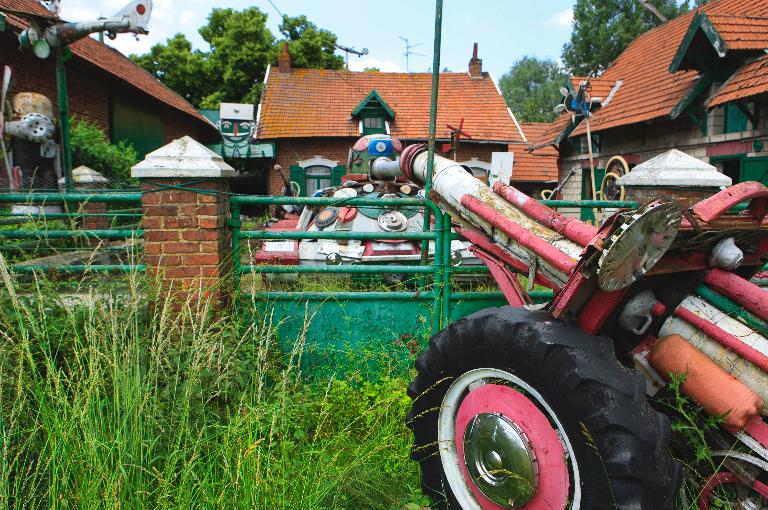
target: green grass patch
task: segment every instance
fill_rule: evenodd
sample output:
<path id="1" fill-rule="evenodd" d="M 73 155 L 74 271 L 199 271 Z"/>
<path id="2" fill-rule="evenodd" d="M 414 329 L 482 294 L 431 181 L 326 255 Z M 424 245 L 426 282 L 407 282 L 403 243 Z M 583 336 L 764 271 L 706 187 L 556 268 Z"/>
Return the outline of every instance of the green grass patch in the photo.
<path id="1" fill-rule="evenodd" d="M 142 275 L 128 275 L 120 293 L 94 295 L 87 305 L 67 305 L 45 281 L 35 279 L 33 292 L 21 295 L 0 256 L 0 508 L 147 508 L 392 509 L 410 502 L 421 502 L 416 463 L 409 462 L 410 434 L 403 421 L 410 402 L 405 393 L 411 370 L 380 352 L 372 365 L 369 354 L 348 353 L 350 371 L 310 378 L 303 372 L 307 327 L 283 350 L 269 313 L 249 320 L 234 313 L 212 314 L 209 307 L 168 301 L 148 303 Z"/>

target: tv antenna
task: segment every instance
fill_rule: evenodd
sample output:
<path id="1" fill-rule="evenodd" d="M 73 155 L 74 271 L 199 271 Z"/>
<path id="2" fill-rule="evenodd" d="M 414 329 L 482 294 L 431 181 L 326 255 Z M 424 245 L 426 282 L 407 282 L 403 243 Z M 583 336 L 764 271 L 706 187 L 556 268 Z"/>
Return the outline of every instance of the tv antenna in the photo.
<path id="1" fill-rule="evenodd" d="M 357 50 L 351 47 L 347 47 L 339 44 L 335 44 L 335 47 L 345 53 L 345 65 L 347 70 L 349 70 L 349 54 L 351 53 L 356 55 L 360 57 L 368 55 L 369 51 L 367 48 L 362 48 L 361 50 Z"/>
<path id="2" fill-rule="evenodd" d="M 408 73 L 410 72 L 409 67 L 409 58 L 411 55 L 418 56 L 426 56 L 423 54 L 411 51 L 413 48 L 423 45 L 420 43 L 414 44 L 410 44 L 409 40 L 403 36 L 399 36 L 405 43 L 406 49 L 403 54 L 406 58 L 406 72 Z"/>

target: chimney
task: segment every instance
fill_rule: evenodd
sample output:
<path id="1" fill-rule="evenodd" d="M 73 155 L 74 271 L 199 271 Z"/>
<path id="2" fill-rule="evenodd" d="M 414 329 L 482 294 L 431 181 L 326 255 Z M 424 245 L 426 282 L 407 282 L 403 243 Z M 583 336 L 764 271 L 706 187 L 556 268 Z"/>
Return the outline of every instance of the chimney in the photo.
<path id="1" fill-rule="evenodd" d="M 481 79 L 483 75 L 482 74 L 482 59 L 478 59 L 478 43 L 474 42 L 473 55 L 469 62 L 469 74 L 471 78 Z"/>
<path id="2" fill-rule="evenodd" d="M 282 51 L 278 57 L 278 69 L 280 73 L 291 73 L 291 60 L 290 56 L 288 52 L 288 43 L 284 42 L 282 47 Z"/>

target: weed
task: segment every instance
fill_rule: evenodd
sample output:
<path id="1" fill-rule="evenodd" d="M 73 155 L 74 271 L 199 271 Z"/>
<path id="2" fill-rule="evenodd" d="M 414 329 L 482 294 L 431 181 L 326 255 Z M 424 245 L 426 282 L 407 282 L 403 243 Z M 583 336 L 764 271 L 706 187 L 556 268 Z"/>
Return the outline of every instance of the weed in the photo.
<path id="1" fill-rule="evenodd" d="M 280 351 L 271 313 L 247 321 L 235 312 L 214 314 L 208 304 L 157 302 L 149 308 L 143 276 L 128 275 L 122 291 L 90 296 L 87 305 L 66 304 L 47 282 L 37 276 L 23 295 L 0 255 L 0 507 L 7 508 L 291 508 L 325 509 L 396 508 L 409 501 L 420 501 L 417 467 L 407 459 L 411 436 L 403 422 L 409 403 L 405 390 L 410 374 L 385 361 L 378 364 L 376 378 L 352 369 L 347 375 L 306 378 L 302 371 L 306 330 L 296 338 L 290 351 Z"/>

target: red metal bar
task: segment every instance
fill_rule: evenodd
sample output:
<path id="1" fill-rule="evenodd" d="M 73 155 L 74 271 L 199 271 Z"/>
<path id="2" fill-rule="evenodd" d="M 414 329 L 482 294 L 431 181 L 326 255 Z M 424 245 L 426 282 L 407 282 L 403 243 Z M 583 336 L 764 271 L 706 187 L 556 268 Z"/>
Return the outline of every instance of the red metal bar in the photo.
<path id="1" fill-rule="evenodd" d="M 682 307 L 678 307 L 673 314 L 682 319 L 700 330 L 706 335 L 719 343 L 724 347 L 753 364 L 762 370 L 768 373 L 768 357 L 743 342 L 738 338 L 705 319 Z"/>
<path id="2" fill-rule="evenodd" d="M 717 219 L 722 215 L 735 206 L 744 201 L 751 200 L 749 210 L 757 219 L 762 220 L 765 214 L 765 201 L 768 200 L 768 188 L 761 183 L 749 181 L 737 184 L 697 203 L 692 209 L 693 213 L 700 217 L 704 221 L 709 223 Z"/>
<path id="3" fill-rule="evenodd" d="M 516 307 L 521 307 L 532 302 L 530 298 L 522 289 L 514 273 L 513 273 L 497 259 L 475 246 L 469 249 L 488 267 L 491 274 L 499 286 L 502 292 L 510 305 Z"/>
<path id="4" fill-rule="evenodd" d="M 629 287 L 618 291 L 608 292 L 599 290 L 593 294 L 587 303 L 582 309 L 579 315 L 578 320 L 580 326 L 586 333 L 596 335 L 629 289 Z"/>
<path id="5" fill-rule="evenodd" d="M 757 416 L 745 427 L 744 432 L 757 441 L 764 447 L 768 448 L 768 425 L 763 421 L 761 417 Z"/>
<path id="6" fill-rule="evenodd" d="M 491 254 L 506 263 L 514 269 L 522 274 L 528 274 L 529 270 L 528 266 L 521 261 L 515 258 L 491 241 L 482 233 L 473 229 L 457 229 L 457 233 L 486 252 Z M 535 277 L 535 283 L 557 291 L 561 290 L 559 286 L 538 272 Z"/>
<path id="7" fill-rule="evenodd" d="M 760 318 L 764 320 L 768 320 L 768 292 L 760 287 L 735 274 L 716 268 L 709 272 L 705 278 L 705 283 L 715 291 L 731 299 L 742 306 L 747 310 Z"/>
<path id="8" fill-rule="evenodd" d="M 533 199 L 515 188 L 497 181 L 493 186 L 493 190 L 500 196 L 508 202 L 523 211 L 526 215 L 563 235 L 568 239 L 583 246 L 588 245 L 597 234 L 599 229 L 592 225 L 581 221 L 573 217 L 567 217 Z"/>
<path id="9" fill-rule="evenodd" d="M 461 204 L 474 214 L 488 222 L 522 246 L 532 251 L 550 264 L 556 269 L 564 274 L 569 275 L 575 267 L 577 262 L 555 247 L 514 222 L 499 212 L 485 204 L 475 197 L 470 195 L 464 195 L 461 199 Z"/>

